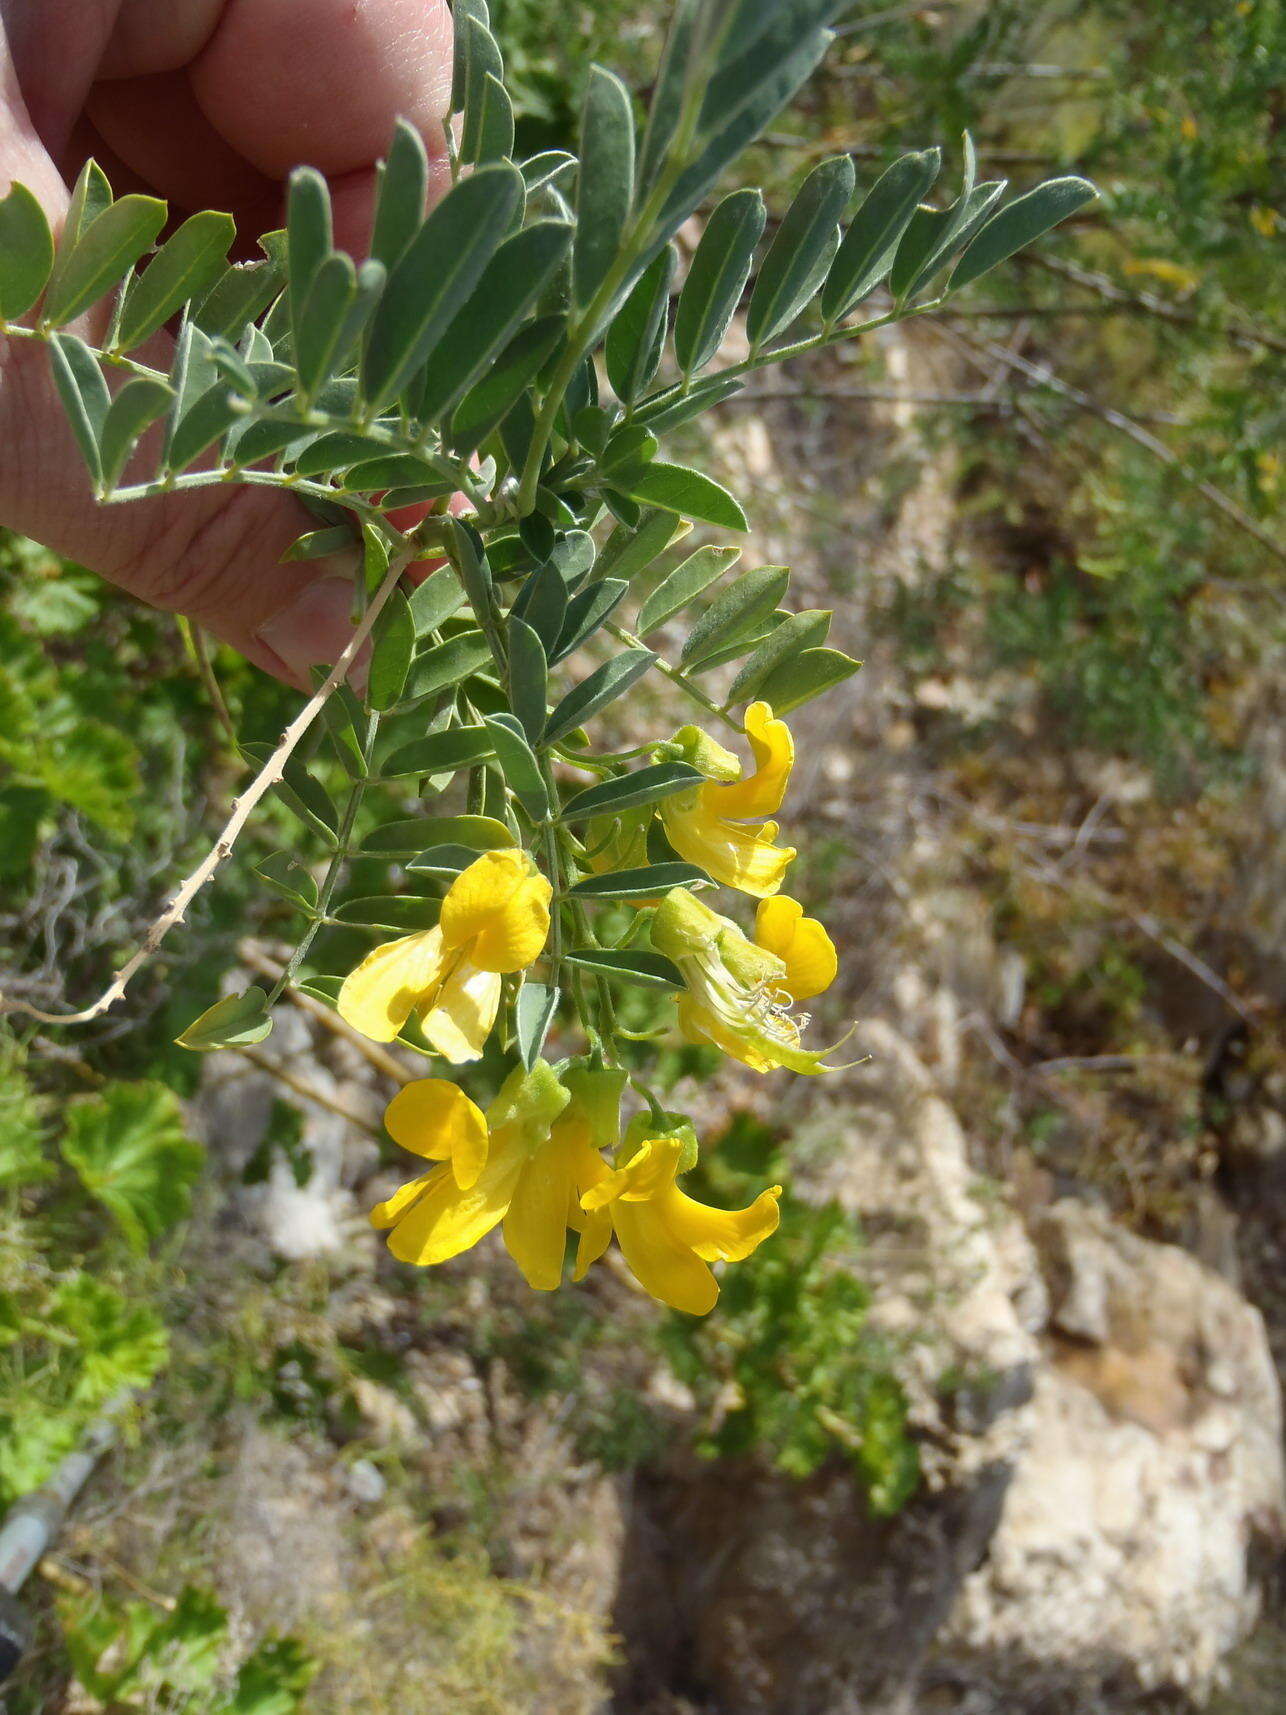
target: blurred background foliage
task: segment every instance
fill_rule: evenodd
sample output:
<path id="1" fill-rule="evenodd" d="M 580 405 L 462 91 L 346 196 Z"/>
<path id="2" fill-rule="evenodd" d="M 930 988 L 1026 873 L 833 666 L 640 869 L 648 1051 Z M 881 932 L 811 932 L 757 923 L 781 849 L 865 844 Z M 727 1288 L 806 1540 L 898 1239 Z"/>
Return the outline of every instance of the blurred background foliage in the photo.
<path id="1" fill-rule="evenodd" d="M 939 337 L 945 358 L 975 381 L 924 403 L 926 437 L 953 466 L 970 545 L 930 577 L 871 597 L 870 610 L 910 675 L 963 655 L 979 683 L 1020 675 L 1066 743 L 1141 768 L 1193 843 L 1185 808 L 1214 791 L 1235 829 L 1258 785 L 1246 738 L 1263 661 L 1281 642 L 1286 406 L 1286 2 L 947 0 L 921 5 L 862 0 L 804 99 L 737 169 L 780 209 L 814 157 L 845 148 L 869 181 L 898 153 L 971 130 L 984 164 L 1025 185 L 1054 171 L 1085 172 L 1105 193 L 1095 209 L 952 313 Z M 248 1400 L 287 1436 L 312 1431 L 363 1450 L 355 1401 L 369 1381 L 400 1389 L 397 1339 L 340 1328 L 324 1265 L 266 1264 L 235 1280 L 211 1256 L 230 1173 L 192 1143 L 176 1096 L 191 1096 L 201 1065 L 171 1047 L 175 1029 L 211 1001 L 245 934 L 272 942 L 275 906 L 251 870 L 272 849 L 311 859 L 309 831 L 276 806 L 141 981 L 128 1008 L 75 1036 L 10 1031 L 0 1068 L 0 1503 L 36 1484 L 121 1388 L 153 1389 L 137 1412 L 150 1434 Z M 46 1007 L 95 993 L 204 843 L 241 777 L 199 645 L 170 618 L 143 610 L 32 543 L 0 540 L 0 982 Z M 870 1330 L 860 1231 L 833 1208 L 788 1200 L 780 1238 L 729 1277 L 719 1311 L 701 1326 L 581 1295 L 495 1297 L 483 1315 L 467 1275 L 395 1282 L 406 1327 L 432 1328 L 573 1422 L 579 1455 L 608 1469 L 643 1468 L 673 1435 L 672 1417 L 640 1392 L 640 1362 L 664 1358 L 693 1398 L 693 1457 L 760 1459 L 795 1478 L 846 1460 L 877 1513 L 894 1512 L 916 1488 L 918 1459 L 891 1349 Z M 94 1707 L 290 1714 L 308 1677 L 300 1643 L 231 1648 L 214 1598 L 188 1592 L 162 1623 L 102 1566 L 66 1599 L 13 1710 L 59 1709 L 74 1670 Z M 494 1663 L 539 1582 L 511 1597 L 502 1514 L 514 1472 L 481 1458 L 436 1524 L 441 1539 L 380 1590 L 393 1635 L 424 1589 L 440 1604 L 442 1677 L 434 1691 L 467 1712 L 524 1696 L 523 1681 L 493 1685 Z M 1125 944 L 1070 951 L 1078 901 L 1052 897 L 992 849 L 975 856 L 998 915 L 1029 956 L 1045 1054 L 1081 1051 L 1092 1012 L 1095 1051 L 1157 1046 L 1145 1005 L 1156 974 Z M 522 144 L 533 150 L 568 143 L 586 65 L 601 58 L 646 94 L 664 9 L 654 5 L 495 0 L 492 16 L 512 70 Z M 776 1171 L 787 1141 L 745 1114 L 702 1163 L 715 1202 Z M 271 740 L 295 701 L 221 649 L 217 685 L 238 730 Z M 352 1636 L 332 1633 L 317 1709 L 385 1706 L 347 1700 L 363 1656 L 367 1697 L 392 1695 Z M 1150 1124 L 1140 1104 L 1123 1103 L 1097 1144 L 1105 1184 L 1122 1172 L 1119 1139 Z M 947 758 L 977 757 L 1004 722 L 1003 706 L 957 727 Z M 1032 1148 L 1042 1158 L 1075 1123 L 1042 1097 L 1028 1115 Z M 380 1477 L 422 1525 L 432 1508 L 393 1459 Z M 134 1666 L 94 1674 L 107 1640 L 124 1628 L 139 1642 Z M 167 1550 L 174 1588 L 215 1574 L 196 1535 L 182 1564 Z M 885 383 L 878 349 L 840 378 L 869 398 Z M 839 383 L 810 370 L 800 409 Z M 1171 1207 L 1154 1199 L 1145 1217 L 1165 1225 Z M 676 1053 L 673 1078 L 701 1070 Z"/>

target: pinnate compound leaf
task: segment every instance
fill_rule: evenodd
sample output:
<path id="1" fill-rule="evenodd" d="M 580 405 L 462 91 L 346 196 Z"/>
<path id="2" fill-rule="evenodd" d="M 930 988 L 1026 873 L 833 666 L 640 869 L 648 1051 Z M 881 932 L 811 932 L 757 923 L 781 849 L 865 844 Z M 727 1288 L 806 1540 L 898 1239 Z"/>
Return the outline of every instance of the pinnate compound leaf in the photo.
<path id="1" fill-rule="evenodd" d="M 600 782 L 577 793 L 563 805 L 560 819 L 566 821 L 580 820 L 610 814 L 614 815 L 628 809 L 659 801 L 702 784 L 706 777 L 689 764 L 664 761 Z"/>
<path id="2" fill-rule="evenodd" d="M 638 635 L 645 638 L 672 619 L 721 577 L 736 565 L 742 555 L 739 548 L 706 545 L 692 553 L 654 589 L 641 606 L 636 624 Z"/>
<path id="3" fill-rule="evenodd" d="M 60 1150 L 90 1195 L 103 1204 L 120 1227 L 128 1243 L 137 1253 L 189 1213 L 191 1188 L 202 1170 L 205 1151 L 186 1134 L 177 1097 L 162 1085 L 149 1082 L 113 1082 L 101 1093 L 69 1106 Z"/>
<path id="4" fill-rule="evenodd" d="M 509 163 L 491 163 L 461 180 L 429 215 L 390 274 L 384 293 L 370 326 L 362 368 L 362 392 L 369 407 L 379 408 L 395 397 L 426 360 L 479 281 L 487 265 L 507 233 L 525 192 L 520 172 Z"/>
<path id="5" fill-rule="evenodd" d="M 38 301 L 50 277 L 54 259 L 54 244 L 48 221 L 38 200 L 25 185 L 14 182 L 0 205 L 0 319 L 12 321 L 22 317 Z"/>
<path id="6" fill-rule="evenodd" d="M 118 283 L 141 256 L 151 248 L 166 218 L 166 204 L 150 196 L 129 195 L 110 205 L 90 221 L 66 257 L 66 261 L 49 284 L 41 319 L 60 327 L 76 318 Z"/>
<path id="7" fill-rule="evenodd" d="M 241 993 L 225 997 L 206 1010 L 176 1038 L 177 1045 L 196 1051 L 206 1052 L 228 1047 L 249 1046 L 264 1040 L 271 1033 L 272 1021 L 266 1009 L 266 994 L 256 986 Z"/>
<path id="8" fill-rule="evenodd" d="M 703 368 L 717 353 L 741 298 L 766 221 L 766 210 L 761 192 L 745 188 L 729 195 L 714 210 L 702 235 L 680 294 L 675 318 L 674 347 L 679 365 L 688 376 Z"/>
<path id="9" fill-rule="evenodd" d="M 839 320 L 883 281 L 891 268 L 899 243 L 919 203 L 930 189 L 940 169 L 941 151 L 936 148 L 900 157 L 880 176 L 858 209 L 844 237 L 825 284 L 821 300 L 822 317 L 829 324 Z"/>
<path id="10" fill-rule="evenodd" d="M 235 235 L 235 224 L 231 215 L 212 210 L 195 213 L 171 235 L 129 289 L 114 344 L 118 351 L 131 351 L 154 333 L 185 304 L 201 296 L 225 270 L 227 253 Z"/>
<path id="11" fill-rule="evenodd" d="M 790 572 L 784 567 L 764 566 L 743 573 L 736 581 L 721 592 L 695 623 L 683 648 L 681 660 L 684 665 L 701 662 L 718 650 L 750 632 L 774 612 L 786 590 Z"/>
<path id="12" fill-rule="evenodd" d="M 576 233 L 573 257 L 573 293 L 578 304 L 585 307 L 594 297 L 617 257 L 632 207 L 634 191 L 634 124 L 630 96 L 618 77 L 596 65 L 591 67 L 581 126 L 581 168 L 578 178 L 576 209 Z"/>
<path id="13" fill-rule="evenodd" d="M 1098 198 L 1098 190 L 1088 180 L 1075 176 L 1066 176 L 1047 181 L 1014 200 L 989 219 L 965 249 L 950 278 L 950 289 L 954 291 L 972 283 L 991 268 L 1011 257 L 1082 207 Z"/>
<path id="14" fill-rule="evenodd" d="M 823 161 L 809 174 L 784 217 L 757 277 L 747 316 L 747 332 L 753 348 L 759 348 L 789 326 L 807 306 L 827 276 L 839 245 L 839 223 L 853 193 L 855 174 L 852 158 L 842 154 Z"/>
<path id="15" fill-rule="evenodd" d="M 655 461 L 634 471 L 613 472 L 612 486 L 633 500 L 722 528 L 745 531 L 748 525 L 744 512 L 735 498 L 713 479 L 689 467 Z"/>
<path id="16" fill-rule="evenodd" d="M 862 663 L 833 648 L 809 648 L 783 662 L 758 685 L 756 694 L 769 703 L 776 715 L 783 715 L 822 694 L 850 677 L 860 669 Z"/>

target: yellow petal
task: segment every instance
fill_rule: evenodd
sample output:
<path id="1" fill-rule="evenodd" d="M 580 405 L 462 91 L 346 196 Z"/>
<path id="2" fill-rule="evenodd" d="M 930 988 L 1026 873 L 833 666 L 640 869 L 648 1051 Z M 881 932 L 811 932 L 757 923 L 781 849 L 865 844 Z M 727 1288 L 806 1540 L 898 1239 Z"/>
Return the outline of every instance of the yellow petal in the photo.
<path id="1" fill-rule="evenodd" d="M 470 1248 L 498 1224 L 506 1212 L 526 1155 L 521 1149 L 492 1148 L 481 1175 L 469 1189 L 462 1189 L 446 1166 L 427 1176 L 421 1195 L 413 1201 L 392 1228 L 387 1247 L 397 1259 L 419 1266 L 437 1264 Z"/>
<path id="2" fill-rule="evenodd" d="M 406 1183 L 397 1189 L 389 1198 L 378 1204 L 371 1211 L 369 1216 L 370 1224 L 378 1229 L 391 1228 L 433 1183 L 438 1178 L 449 1173 L 447 1168 L 437 1168 Z"/>
<path id="3" fill-rule="evenodd" d="M 802 905 L 793 900 L 780 896 L 763 900 L 757 910 L 755 938 L 759 946 L 779 957 L 786 966 L 784 986 L 796 1002 L 808 999 L 824 992 L 834 981 L 837 974 L 837 959 L 835 947 L 822 923 L 803 915 Z"/>
<path id="4" fill-rule="evenodd" d="M 721 817 L 737 820 L 757 820 L 773 814 L 780 809 L 789 781 L 794 759 L 793 738 L 785 722 L 773 718 L 769 704 L 757 701 L 746 710 L 745 729 L 754 758 L 755 770 L 736 783 L 713 785 L 703 788 L 703 795 L 713 811 Z"/>
<path id="5" fill-rule="evenodd" d="M 603 1174 L 581 1198 L 581 1208 L 588 1213 L 620 1200 L 645 1201 L 657 1196 L 673 1183 L 683 1145 L 679 1138 L 644 1140 L 633 1155 L 620 1167 L 614 1170 L 605 1169 Z"/>
<path id="6" fill-rule="evenodd" d="M 403 1148 L 432 1160 L 451 1161 L 457 1184 L 466 1189 L 475 1182 L 486 1159 L 488 1144 L 486 1121 L 481 1111 L 456 1084 L 440 1079 L 422 1079 L 407 1085 L 392 1099 L 385 1113 L 385 1125 L 391 1137 Z"/>
<path id="7" fill-rule="evenodd" d="M 580 1158 L 575 1134 L 557 1127 L 550 1137 L 531 1154 L 522 1169 L 504 1223 L 504 1242 L 528 1283 L 535 1290 L 553 1290 L 561 1283 L 570 1208 L 575 1200 L 577 1166 Z"/>
<path id="8" fill-rule="evenodd" d="M 476 969 L 466 961 L 461 961 L 443 984 L 431 1009 L 421 1017 L 420 1023 L 425 1036 L 437 1052 L 455 1065 L 479 1058 L 496 1019 L 502 986 L 499 974 Z"/>
<path id="9" fill-rule="evenodd" d="M 719 1290 L 714 1274 L 695 1252 L 673 1235 L 653 1203 L 619 1202 L 613 1206 L 613 1222 L 622 1252 L 635 1277 L 653 1297 L 671 1307 L 694 1315 L 706 1315 L 717 1301 Z"/>
<path id="10" fill-rule="evenodd" d="M 573 1272 L 573 1280 L 578 1281 L 582 1280 L 594 1262 L 600 1259 L 608 1247 L 612 1232 L 611 1216 L 607 1208 L 583 1217 Z"/>
<path id="11" fill-rule="evenodd" d="M 482 854 L 455 879 L 444 900 L 439 921 L 447 948 L 469 947 L 469 959 L 476 967 L 498 973 L 515 972 L 531 964 L 543 950 L 550 928 L 549 903 L 553 893 L 549 881 L 534 868 L 528 855 L 518 848 Z"/>
<path id="12" fill-rule="evenodd" d="M 770 822 L 760 827 L 743 826 L 710 814 L 704 796 L 717 788 L 704 788 L 697 794 L 698 802 L 685 807 L 681 800 L 665 801 L 661 811 L 667 837 L 680 856 L 702 868 L 716 880 L 757 897 L 767 897 L 777 892 L 795 855 L 795 849 L 775 846 L 776 825 Z"/>
<path id="13" fill-rule="evenodd" d="M 671 1235 L 706 1261 L 721 1259 L 732 1261 L 744 1259 L 778 1228 L 780 1217 L 778 1202 L 782 1187 L 775 1186 L 766 1190 L 747 1208 L 737 1211 L 724 1211 L 702 1204 L 674 1186 L 657 1204 L 658 1212 Z"/>
<path id="14" fill-rule="evenodd" d="M 342 985 L 337 1004 L 340 1015 L 358 1031 L 375 1041 L 393 1041 L 426 994 L 433 992 L 443 964 L 441 930 L 434 927 L 376 947 L 349 975 Z"/>

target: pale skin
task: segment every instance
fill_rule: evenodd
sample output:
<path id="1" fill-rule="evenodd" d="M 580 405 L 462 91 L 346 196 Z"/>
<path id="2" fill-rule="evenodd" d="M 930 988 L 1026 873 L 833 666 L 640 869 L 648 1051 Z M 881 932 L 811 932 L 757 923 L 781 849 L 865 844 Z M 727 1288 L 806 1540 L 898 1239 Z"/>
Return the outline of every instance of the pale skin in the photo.
<path id="1" fill-rule="evenodd" d="M 446 0 L 0 0 L 0 196 L 18 179 L 39 196 L 56 231 L 65 215 L 70 183 L 89 154 L 104 166 L 118 195 L 139 189 L 166 198 L 177 216 L 210 206 L 233 212 L 242 244 L 282 223 L 285 180 L 294 166 L 307 162 L 326 174 L 332 189 L 337 243 L 361 255 L 368 237 L 374 165 L 386 150 L 395 118 L 402 115 L 421 131 L 430 158 L 434 196 L 450 184 L 443 124 L 451 81 L 451 22 Z M 143 601 L 191 618 L 281 679 L 305 685 L 311 663 L 335 661 L 349 635 L 350 582 L 336 562 L 279 565 L 282 550 L 316 522 L 291 498 L 258 487 L 203 490 L 117 507 L 97 507 L 50 378 L 47 355 L 35 343 L 0 340 L 0 522 L 82 562 Z"/>

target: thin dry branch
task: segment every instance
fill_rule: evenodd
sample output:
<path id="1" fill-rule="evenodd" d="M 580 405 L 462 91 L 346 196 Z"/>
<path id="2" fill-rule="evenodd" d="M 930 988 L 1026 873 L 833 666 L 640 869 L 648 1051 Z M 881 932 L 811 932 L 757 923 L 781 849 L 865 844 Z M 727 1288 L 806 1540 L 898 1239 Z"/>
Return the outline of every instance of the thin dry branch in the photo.
<path id="1" fill-rule="evenodd" d="M 130 981 L 157 950 L 170 930 L 182 922 L 193 900 L 228 857 L 258 804 L 281 778 L 287 762 L 316 719 L 330 695 L 346 678 L 353 662 L 416 549 L 408 548 L 392 560 L 387 573 L 331 672 L 284 733 L 270 758 L 243 794 L 234 802 L 233 810 L 214 847 L 200 865 L 183 881 L 170 903 L 153 924 L 143 942 L 96 1001 L 77 1012 L 62 1014 L 45 1012 L 23 1001 L 11 999 L 0 993 L 0 1015 L 21 1015 L 47 1025 L 75 1025 L 89 1023 L 101 1016 L 123 997 Z"/>
<path id="2" fill-rule="evenodd" d="M 337 1012 L 306 992 L 292 985 L 287 985 L 283 995 L 302 1011 L 355 1048 L 374 1066 L 403 1085 L 415 1081 L 420 1074 L 402 1065 L 380 1045 L 363 1036 Z M 238 943 L 238 954 L 245 964 L 274 984 L 280 979 L 284 966 L 272 959 L 259 943 L 247 938 Z"/>

